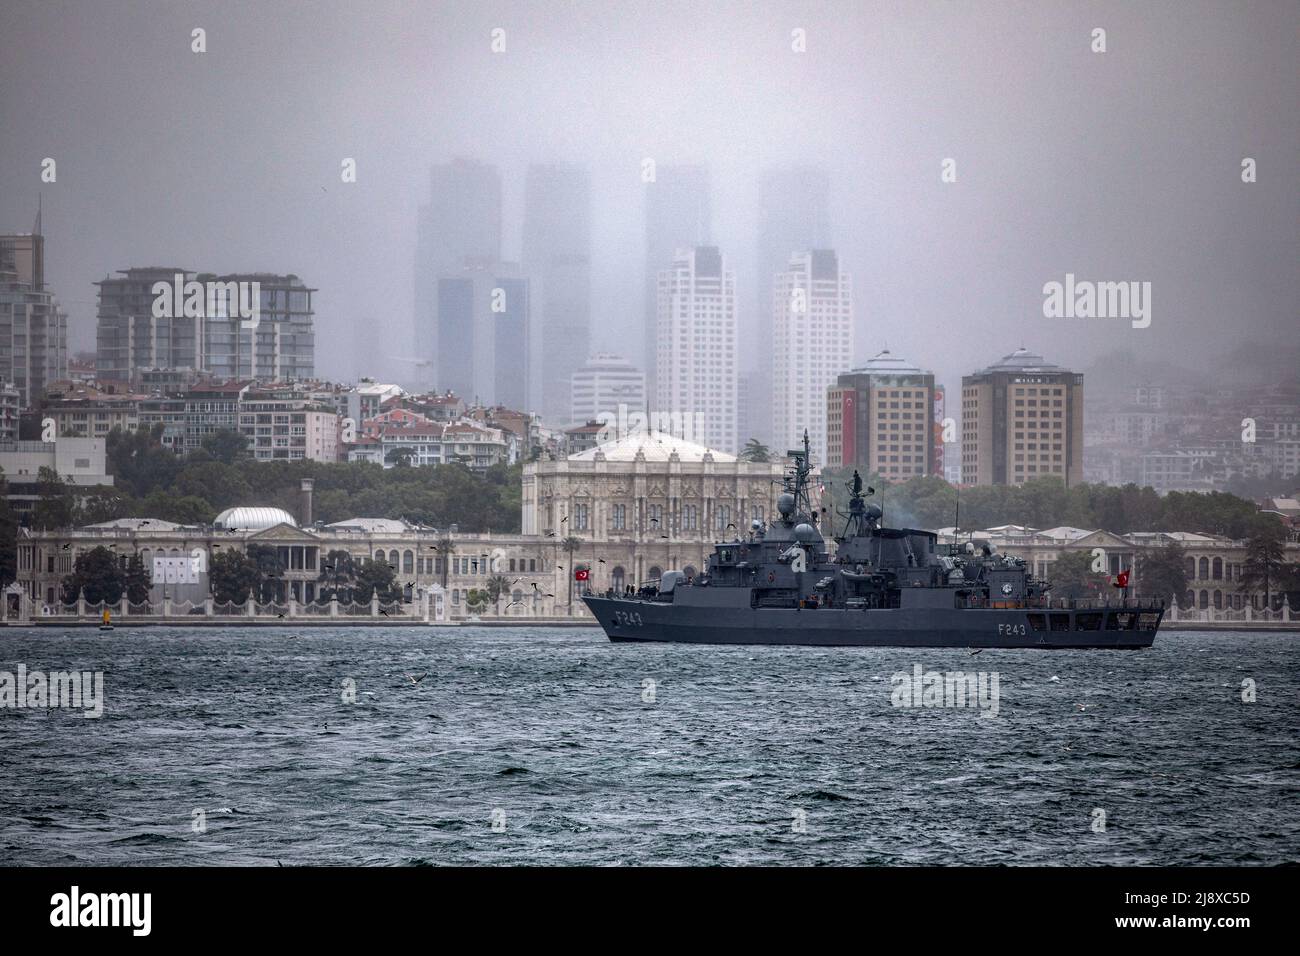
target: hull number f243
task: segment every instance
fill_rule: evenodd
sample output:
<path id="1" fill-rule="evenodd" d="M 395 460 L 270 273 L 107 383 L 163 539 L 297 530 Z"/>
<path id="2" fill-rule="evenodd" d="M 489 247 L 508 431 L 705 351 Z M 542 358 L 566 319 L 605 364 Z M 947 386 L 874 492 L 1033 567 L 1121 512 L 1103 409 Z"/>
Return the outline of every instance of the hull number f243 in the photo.
<path id="1" fill-rule="evenodd" d="M 614 616 L 615 624 L 621 626 L 642 626 L 642 621 L 640 614 L 636 612 L 615 611 Z"/>

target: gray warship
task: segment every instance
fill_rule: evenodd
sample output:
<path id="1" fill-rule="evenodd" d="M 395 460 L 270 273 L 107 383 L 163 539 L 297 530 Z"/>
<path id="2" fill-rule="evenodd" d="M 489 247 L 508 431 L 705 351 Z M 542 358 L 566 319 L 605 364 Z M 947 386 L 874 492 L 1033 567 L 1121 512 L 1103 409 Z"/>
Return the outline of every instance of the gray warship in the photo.
<path id="1" fill-rule="evenodd" d="M 985 541 L 940 546 L 935 532 L 882 526 L 882 508 L 866 500 L 873 493 L 854 472 L 844 527 L 831 554 L 808 496 L 811 470 L 807 434 L 801 448 L 788 453 L 793 462 L 776 504 L 780 517 L 769 524 L 754 520 L 746 537 L 717 543 L 702 572 L 692 579 L 679 570 L 623 592 L 583 593 L 582 598 L 612 642 L 675 642 L 700 644 L 1075 649 L 1137 649 L 1151 646 L 1164 612 L 1164 602 L 1135 602 L 1120 594 L 1112 601 L 1053 601 L 1047 583 L 1033 578 L 1022 559 L 1002 554 Z"/>

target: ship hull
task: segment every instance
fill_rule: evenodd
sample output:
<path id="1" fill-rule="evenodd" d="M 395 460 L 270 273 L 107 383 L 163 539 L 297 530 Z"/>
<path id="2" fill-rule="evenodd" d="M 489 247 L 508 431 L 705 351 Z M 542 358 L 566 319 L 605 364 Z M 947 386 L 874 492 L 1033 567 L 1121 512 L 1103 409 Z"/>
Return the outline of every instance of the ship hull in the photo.
<path id="1" fill-rule="evenodd" d="M 843 609 L 839 608 L 803 609 L 686 606 L 648 600 L 586 596 L 582 597 L 612 642 L 663 642 L 722 645 L 754 645 L 1072 649 L 1139 649 L 1152 646 L 1163 611 L 1159 608 L 1059 609 Z"/>

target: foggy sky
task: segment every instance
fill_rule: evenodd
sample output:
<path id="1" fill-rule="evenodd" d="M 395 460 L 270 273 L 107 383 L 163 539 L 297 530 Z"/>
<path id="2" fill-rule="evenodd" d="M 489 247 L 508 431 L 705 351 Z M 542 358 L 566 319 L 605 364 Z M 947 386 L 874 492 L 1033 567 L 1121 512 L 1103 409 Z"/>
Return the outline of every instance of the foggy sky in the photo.
<path id="1" fill-rule="evenodd" d="M 969 3 L 464 2 L 4 2 L 0 7 L 0 232 L 29 231 L 42 192 L 48 281 L 68 309 L 73 349 L 94 349 L 95 280 L 131 265 L 294 272 L 317 289 L 317 374 L 339 380 L 363 371 L 399 380 L 412 372 L 386 357 L 410 353 L 417 210 L 428 198 L 429 166 L 463 155 L 495 164 L 503 175 L 506 260 L 519 259 L 525 174 L 529 163 L 580 163 L 591 171 L 593 198 L 592 349 L 632 353 L 642 338 L 645 222 L 641 160 L 709 166 L 715 239 L 739 274 L 743 331 L 771 286 L 755 287 L 759 182 L 768 166 L 819 165 L 831 178 L 831 241 L 853 278 L 859 361 L 886 344 L 949 384 L 1023 343 L 1059 363 L 1080 368 L 1110 349 L 1191 366 L 1248 343 L 1295 345 L 1300 284 L 1299 8 L 1295 2 Z M 1081 279 L 1152 281 L 1152 327 L 1134 330 L 1125 319 L 1044 319 L 1042 286 L 1071 272 Z M 190 52 L 190 30 L 206 28 L 208 53 Z M 58 183 L 39 182 L 45 156 L 58 160 Z M 358 160 L 358 183 L 339 181 L 344 157 Z M 1255 158 L 1259 182 L 1241 183 L 1240 161 Z M 1092 28 L 1106 28 L 1108 53 L 1090 51 Z M 939 181 L 943 158 L 957 160 L 957 183 Z M 791 29 L 807 30 L 807 53 L 791 52 Z M 491 53 L 492 28 L 506 29 L 507 51 Z"/>

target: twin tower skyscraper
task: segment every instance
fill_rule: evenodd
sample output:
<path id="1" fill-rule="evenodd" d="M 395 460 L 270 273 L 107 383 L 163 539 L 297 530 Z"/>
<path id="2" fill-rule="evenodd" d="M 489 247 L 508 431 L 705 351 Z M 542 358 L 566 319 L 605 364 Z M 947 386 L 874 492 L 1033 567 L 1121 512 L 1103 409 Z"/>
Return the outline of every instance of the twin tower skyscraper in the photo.
<path id="1" fill-rule="evenodd" d="M 502 177 L 495 165 L 460 157 L 431 169 L 429 202 L 419 209 L 415 275 L 415 364 L 430 368 L 432 386 L 473 399 L 542 413 L 549 424 L 564 424 L 569 413 L 570 379 L 592 352 L 593 320 L 628 335 L 620 350 L 644 369 L 652 402 L 664 391 L 656 388 L 663 272 L 675 269 L 679 250 L 713 246 L 713 204 L 709 169 L 698 165 L 658 165 L 639 169 L 645 190 L 644 302 L 598 303 L 592 311 L 592 179 L 585 167 L 570 165 L 532 165 L 526 174 L 520 262 L 503 261 Z M 740 269 L 736 300 L 739 369 L 730 370 L 742 383 L 727 412 L 737 423 L 726 444 L 741 444 L 750 436 L 784 443 L 790 436 L 772 434 L 773 277 L 789 268 L 792 256 L 829 245 L 829 180 L 824 170 L 797 167 L 770 170 L 762 175 L 754 271 Z M 714 409 L 701 410 L 706 423 Z M 674 387 L 670 401 L 681 400 Z"/>
<path id="2" fill-rule="evenodd" d="M 431 363 L 433 385 L 471 400 L 542 412 L 550 422 L 559 423 L 567 416 L 570 375 L 587 360 L 591 329 L 591 183 L 585 168 L 563 165 L 534 165 L 528 169 L 521 262 L 502 260 L 502 180 L 496 167 L 474 160 L 458 159 L 432 169 L 430 202 L 419 209 L 415 275 L 415 342 L 417 364 Z"/>

